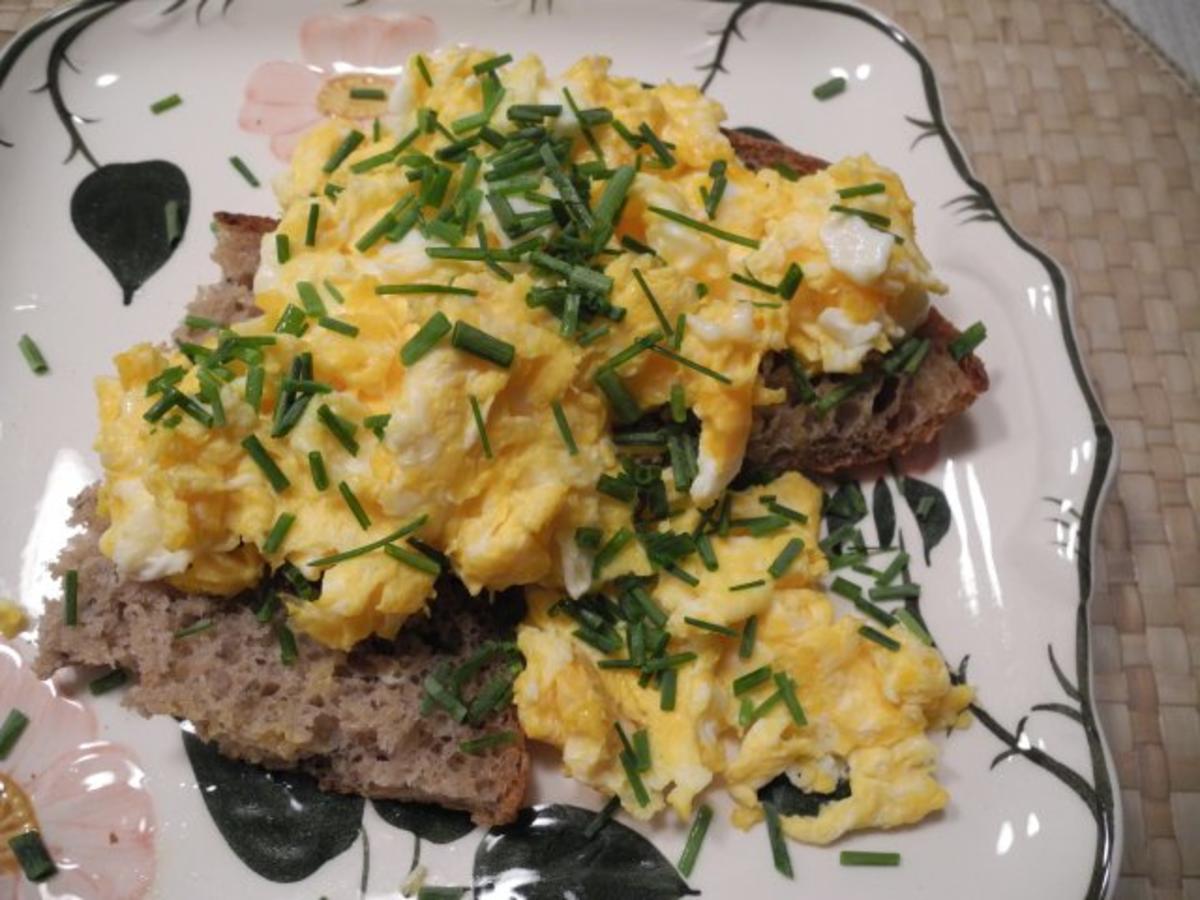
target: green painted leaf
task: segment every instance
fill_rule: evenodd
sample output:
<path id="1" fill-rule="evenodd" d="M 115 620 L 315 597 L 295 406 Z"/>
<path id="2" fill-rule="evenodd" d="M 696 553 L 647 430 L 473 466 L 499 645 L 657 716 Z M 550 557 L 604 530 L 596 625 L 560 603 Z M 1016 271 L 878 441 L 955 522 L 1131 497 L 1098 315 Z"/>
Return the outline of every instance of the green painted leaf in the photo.
<path id="1" fill-rule="evenodd" d="M 475 857 L 475 900 L 559 900 L 567 896 L 586 898 L 637 898 L 641 900 L 669 900 L 698 893 L 690 889 L 670 862 L 642 835 L 611 819 L 590 839 L 584 831 L 597 813 L 573 806 L 554 804 L 525 809 L 514 824 L 490 831 L 481 843 Z"/>
<path id="2" fill-rule="evenodd" d="M 833 801 L 845 799 L 851 797 L 851 789 L 848 780 L 840 780 L 832 792 L 825 794 L 804 791 L 794 785 L 785 774 L 781 774 L 758 790 L 757 795 L 760 802 L 771 802 L 783 816 L 803 816 L 810 817 L 818 815 L 822 806 Z"/>
<path id="3" fill-rule="evenodd" d="M 384 800 L 375 800 L 371 801 L 377 813 L 389 824 L 436 844 L 450 843 L 473 831 L 475 827 L 468 813 L 449 809 L 433 804 Z"/>
<path id="4" fill-rule="evenodd" d="M 951 510 L 943 492 L 935 486 L 911 477 L 905 477 L 902 481 L 902 493 L 917 521 L 922 538 L 924 557 L 927 565 L 931 564 L 931 552 L 948 532 L 951 522 Z"/>
<path id="5" fill-rule="evenodd" d="M 840 484 L 825 504 L 824 515 L 827 521 L 829 531 L 832 532 L 845 525 L 857 523 L 867 515 L 868 508 L 862 491 L 857 482 L 845 482 Z"/>
<path id="6" fill-rule="evenodd" d="M 881 478 L 876 483 L 873 490 L 872 508 L 878 539 L 878 543 L 881 548 L 890 548 L 895 535 L 896 521 L 894 505 L 890 490 L 885 479 Z"/>
<path id="7" fill-rule="evenodd" d="M 128 305 L 137 289 L 171 257 L 186 227 L 190 206 L 190 188 L 184 172 L 172 163 L 160 160 L 100 166 L 81 181 L 72 195 L 70 212 L 73 224 L 80 236 L 108 268 L 122 289 L 124 304 Z M 168 235 L 167 206 L 173 202 L 180 234 L 173 239 Z"/>
<path id="8" fill-rule="evenodd" d="M 278 773 L 224 757 L 212 746 L 185 732 L 182 739 L 202 796 L 211 817 L 230 848 L 253 872 L 274 883 L 293 883 L 309 877 L 327 861 L 341 854 L 353 844 L 361 831 L 363 798 L 321 792 L 312 777 L 297 773 Z"/>

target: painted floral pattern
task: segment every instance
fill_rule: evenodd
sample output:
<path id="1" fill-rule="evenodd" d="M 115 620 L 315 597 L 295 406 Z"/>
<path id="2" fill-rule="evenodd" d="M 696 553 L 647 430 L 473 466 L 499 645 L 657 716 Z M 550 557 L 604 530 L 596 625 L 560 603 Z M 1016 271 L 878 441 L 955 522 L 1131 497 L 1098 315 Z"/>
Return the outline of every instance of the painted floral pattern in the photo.
<path id="1" fill-rule="evenodd" d="M 431 18 L 411 15 L 373 16 L 317 15 L 303 21 L 299 34 L 302 62 L 271 60 L 257 67 L 248 80 L 238 122 L 243 130 L 269 136 L 272 153 L 286 162 L 304 132 L 323 117 L 332 114 L 369 120 L 378 110 L 370 101 L 356 101 L 349 96 L 352 87 L 391 87 L 410 54 L 434 46 L 438 32 Z"/>
<path id="2" fill-rule="evenodd" d="M 147 895 L 155 876 L 154 836 L 155 815 L 143 772 L 130 751 L 120 745 L 98 739 L 98 724 L 90 709 L 61 695 L 51 683 L 40 681 L 27 669 L 19 645 L 0 641 L 0 718 L 16 707 L 31 721 L 8 757 L 0 763 L 0 900 L 27 900 L 75 897 L 91 900 L 136 900 Z M 7 845 L 9 837 L 32 826 L 38 828 L 59 872 L 38 886 L 27 881 Z"/>

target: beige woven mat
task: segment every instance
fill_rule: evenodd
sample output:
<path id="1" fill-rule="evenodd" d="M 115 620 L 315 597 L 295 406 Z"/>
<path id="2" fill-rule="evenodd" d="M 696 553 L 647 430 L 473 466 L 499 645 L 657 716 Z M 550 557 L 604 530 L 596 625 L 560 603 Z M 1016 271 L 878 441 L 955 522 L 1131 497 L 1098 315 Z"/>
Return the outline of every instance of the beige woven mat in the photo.
<path id="1" fill-rule="evenodd" d="M 974 166 L 1018 229 L 1061 260 L 1076 281 L 1081 342 L 1121 448 L 1120 474 L 1102 519 L 1097 595 L 1093 610 L 1097 700 L 1116 759 L 1125 813 L 1126 837 L 1119 896 L 1131 900 L 1200 900 L 1200 417 L 1200 102 L 1151 48 L 1096 0 L 875 0 L 875 5 L 905 28 L 928 52 L 944 92 L 950 121 Z M 0 0 L 0 41 L 57 2 L 53 0 Z"/>

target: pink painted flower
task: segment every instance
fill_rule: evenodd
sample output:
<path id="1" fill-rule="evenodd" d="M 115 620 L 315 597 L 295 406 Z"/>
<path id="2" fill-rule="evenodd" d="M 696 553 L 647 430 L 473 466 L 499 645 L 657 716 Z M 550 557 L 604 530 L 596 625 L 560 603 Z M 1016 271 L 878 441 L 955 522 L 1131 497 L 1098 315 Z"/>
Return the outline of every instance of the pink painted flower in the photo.
<path id="1" fill-rule="evenodd" d="M 338 115 L 367 121 L 377 115 L 381 107 L 379 101 L 351 99 L 350 89 L 360 87 L 391 87 L 411 53 L 434 46 L 437 28 L 429 17 L 400 14 L 385 16 L 316 15 L 305 20 L 300 28 L 301 62 L 272 61 L 261 64 L 248 80 L 238 124 L 246 131 L 270 135 L 272 152 L 280 159 L 287 161 L 303 133 L 325 115 Z"/>
<path id="2" fill-rule="evenodd" d="M 39 681 L 27 668 L 17 645 L 0 642 L 0 718 L 16 707 L 31 720 L 7 759 L 0 761 L 0 900 L 49 900 L 72 897 L 94 900 L 136 900 L 148 894 L 155 871 L 153 806 L 142 773 L 131 752 L 119 745 L 98 740 L 98 725 L 90 710 L 60 695 L 52 683 Z M 59 872 L 38 886 L 26 880 L 8 846 L 8 838 L 32 826 L 38 828 Z"/>

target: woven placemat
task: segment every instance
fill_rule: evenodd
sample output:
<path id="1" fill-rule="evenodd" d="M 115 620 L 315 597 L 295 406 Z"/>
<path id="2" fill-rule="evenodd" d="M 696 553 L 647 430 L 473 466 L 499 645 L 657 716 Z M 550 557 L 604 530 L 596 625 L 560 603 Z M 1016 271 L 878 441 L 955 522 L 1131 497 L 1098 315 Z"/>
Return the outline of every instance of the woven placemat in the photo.
<path id="1" fill-rule="evenodd" d="M 1076 283 L 1081 342 L 1122 454 L 1116 486 L 1102 517 L 1094 634 L 1097 700 L 1116 761 L 1125 813 L 1126 839 L 1118 897 L 1200 900 L 1200 416 L 1200 101 L 1187 81 L 1107 7 L 1094 0 L 874 0 L 924 47 L 937 72 L 952 124 L 979 175 L 1018 228 L 1064 263 Z M 54 0 L 0 0 L 0 42 L 58 2 Z"/>

